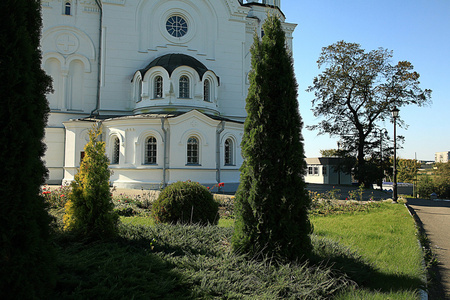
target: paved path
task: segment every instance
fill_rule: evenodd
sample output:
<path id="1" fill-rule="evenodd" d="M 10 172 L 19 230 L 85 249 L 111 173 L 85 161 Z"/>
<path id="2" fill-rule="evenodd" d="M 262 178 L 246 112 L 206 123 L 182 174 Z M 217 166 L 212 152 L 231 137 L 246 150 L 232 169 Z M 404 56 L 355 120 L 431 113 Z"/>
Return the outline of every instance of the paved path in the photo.
<path id="1" fill-rule="evenodd" d="M 421 199 L 408 199 L 408 204 L 416 213 L 421 220 L 425 231 L 430 241 L 433 253 L 436 254 L 439 262 L 438 267 L 441 278 L 442 287 L 446 296 L 440 295 L 442 296 L 437 295 L 434 299 L 450 299 L 450 201 L 437 201 Z"/>

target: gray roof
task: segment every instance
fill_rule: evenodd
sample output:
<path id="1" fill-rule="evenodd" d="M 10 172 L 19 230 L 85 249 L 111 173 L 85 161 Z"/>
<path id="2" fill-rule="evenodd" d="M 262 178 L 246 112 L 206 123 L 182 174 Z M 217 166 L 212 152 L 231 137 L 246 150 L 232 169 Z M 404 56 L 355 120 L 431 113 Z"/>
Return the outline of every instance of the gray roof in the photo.
<path id="1" fill-rule="evenodd" d="M 149 69 L 156 66 L 160 66 L 167 70 L 170 76 L 175 69 L 181 66 L 187 66 L 193 68 L 199 75 L 201 79 L 204 74 L 208 69 L 205 65 L 193 57 L 183 54 L 167 54 L 153 60 L 152 62 L 143 69 L 139 70 L 141 74 L 145 74 Z"/>

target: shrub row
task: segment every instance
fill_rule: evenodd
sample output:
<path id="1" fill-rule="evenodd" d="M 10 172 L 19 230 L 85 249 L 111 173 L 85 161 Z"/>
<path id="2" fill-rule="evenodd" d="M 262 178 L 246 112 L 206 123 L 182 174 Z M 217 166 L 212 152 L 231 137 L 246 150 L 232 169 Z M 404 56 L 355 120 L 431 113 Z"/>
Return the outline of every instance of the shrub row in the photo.
<path id="1" fill-rule="evenodd" d="M 189 181 L 185 182 L 179 181 L 168 186 L 162 191 L 156 201 L 152 202 L 147 199 L 142 201 L 121 195 L 113 200 L 115 207 L 115 211 L 118 215 L 127 217 L 137 215 L 150 215 L 150 211 L 157 223 L 171 223 L 194 224 L 217 224 L 219 217 L 218 210 L 220 202 L 215 200 L 211 192 L 205 187 L 198 183 Z M 67 202 L 67 197 L 70 193 L 70 186 L 65 186 L 52 190 L 48 186 L 42 188 L 42 193 L 51 208 L 64 208 Z M 227 209 L 231 206 L 228 202 Z"/>

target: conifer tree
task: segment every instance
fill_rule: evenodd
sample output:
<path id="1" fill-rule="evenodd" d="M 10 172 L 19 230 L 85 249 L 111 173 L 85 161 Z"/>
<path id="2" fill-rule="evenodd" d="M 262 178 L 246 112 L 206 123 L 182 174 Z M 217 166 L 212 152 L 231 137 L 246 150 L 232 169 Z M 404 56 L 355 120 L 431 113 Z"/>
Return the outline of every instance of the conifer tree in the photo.
<path id="1" fill-rule="evenodd" d="M 246 101 L 247 116 L 244 127 L 244 134 L 241 146 L 244 158 L 244 162 L 241 168 L 240 186 L 236 194 L 236 214 L 235 231 L 232 239 L 233 249 L 256 255 L 262 254 L 277 258 L 297 259 L 311 250 L 310 234 L 312 229 L 308 216 L 310 201 L 304 181 L 304 173 L 306 168 L 301 131 L 302 123 L 298 110 L 297 93 L 297 85 L 294 73 L 292 57 L 286 48 L 285 33 L 282 29 L 280 20 L 275 16 L 269 16 L 263 26 L 264 35 L 261 40 L 255 35 L 251 53 L 252 54 L 249 92 Z"/>
<path id="2" fill-rule="evenodd" d="M 0 129 L 0 161 L 2 173 L 0 184 L 0 299 L 45 299 L 52 288 L 56 272 L 54 261 L 54 252 L 49 241 L 50 237 L 49 225 L 51 220 L 46 210 L 44 199 L 40 195 L 40 187 L 45 181 L 47 171 L 42 160 L 45 150 L 43 142 L 45 126 L 47 122 L 48 106 L 45 94 L 51 90 L 51 80 L 41 68 L 41 52 L 39 48 L 42 22 L 40 13 L 41 5 L 38 0 L 2 0 L 0 4 L 0 9 L 3 13 L 0 19 Z"/>
<path id="3" fill-rule="evenodd" d="M 71 185 L 73 190 L 69 195 L 69 200 L 65 205 L 66 213 L 64 217 L 64 229 L 84 237 L 96 239 L 101 238 L 107 238 L 115 236 L 117 232 L 118 216 L 113 210 L 114 206 L 112 200 L 109 186 L 110 170 L 108 169 L 109 161 L 105 153 L 105 143 L 99 140 L 101 135 L 101 129 L 98 129 L 94 126 L 89 132 L 89 140 L 84 149 L 85 155 L 81 163 L 80 168 Z"/>

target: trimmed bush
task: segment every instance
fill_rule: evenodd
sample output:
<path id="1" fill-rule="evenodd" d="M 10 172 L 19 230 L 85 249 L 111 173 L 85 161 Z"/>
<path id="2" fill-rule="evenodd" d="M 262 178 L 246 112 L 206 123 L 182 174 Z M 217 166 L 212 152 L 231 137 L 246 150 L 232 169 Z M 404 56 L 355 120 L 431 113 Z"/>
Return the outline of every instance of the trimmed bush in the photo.
<path id="1" fill-rule="evenodd" d="M 204 225 L 209 224 L 217 224 L 219 219 L 218 210 L 218 203 L 214 201 L 213 196 L 206 187 L 194 182 L 183 182 L 179 181 L 166 187 L 161 193 L 158 198 L 153 204 L 153 216 L 157 223 L 171 223 L 194 224 L 200 224 Z"/>

